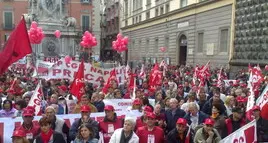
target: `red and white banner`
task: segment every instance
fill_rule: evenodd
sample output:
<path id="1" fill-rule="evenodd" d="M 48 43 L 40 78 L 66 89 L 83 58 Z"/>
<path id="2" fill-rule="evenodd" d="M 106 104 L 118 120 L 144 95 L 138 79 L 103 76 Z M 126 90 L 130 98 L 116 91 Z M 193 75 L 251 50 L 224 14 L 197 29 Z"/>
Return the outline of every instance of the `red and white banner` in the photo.
<path id="1" fill-rule="evenodd" d="M 231 82 L 234 84 L 236 84 L 237 81 L 235 80 L 223 80 L 225 84 L 225 87 L 229 87 Z"/>
<path id="2" fill-rule="evenodd" d="M 64 59 L 60 59 L 53 67 L 51 67 L 51 63 L 42 61 L 37 61 L 38 63 L 42 65 L 43 66 L 38 66 L 37 69 L 42 69 L 42 71 L 47 71 L 45 72 L 40 73 L 40 70 L 38 72 L 39 78 L 42 78 L 47 80 L 50 79 L 68 79 L 73 80 L 74 78 L 75 73 L 78 71 L 78 68 L 80 64 L 80 62 L 76 61 L 72 61 L 69 63 L 65 63 Z M 108 78 L 110 74 L 110 73 L 114 68 L 108 69 L 98 68 L 93 66 L 89 63 L 85 63 L 85 72 L 84 70 L 85 77 L 85 81 L 87 81 L 94 84 L 95 85 L 99 85 L 101 80 L 103 79 L 106 81 Z M 124 80 L 125 67 L 124 66 L 120 66 L 115 68 L 116 69 L 116 76 L 118 79 L 119 83 L 122 83 Z M 43 68 L 47 68 L 47 70 L 43 69 Z"/>
<path id="3" fill-rule="evenodd" d="M 12 138 L 11 137 L 13 133 L 15 126 L 19 126 L 23 121 L 21 117 L 16 117 L 18 118 L 0 118 L 0 143 L 10 143 L 12 142 Z M 81 115 L 79 114 L 68 114 L 64 115 L 57 115 L 58 118 L 63 119 L 65 120 L 66 124 L 70 127 L 73 122 L 77 119 L 81 117 Z M 117 114 L 117 116 L 130 116 L 135 118 L 141 116 L 141 112 L 139 115 L 139 113 L 130 111 L 124 112 L 120 111 L 122 112 L 116 112 Z M 97 121 L 105 116 L 104 112 L 100 112 L 102 113 L 91 113 L 91 118 Z M 34 119 L 34 121 L 39 121 L 39 119 L 43 116 L 35 116 Z"/>
<path id="4" fill-rule="evenodd" d="M 256 143 L 257 141 L 257 135 L 256 122 L 254 119 L 253 121 L 247 124 L 231 134 L 219 142 L 222 143 Z"/>
<path id="5" fill-rule="evenodd" d="M 265 104 L 268 103 L 268 84 L 265 89 L 264 89 L 262 93 L 256 101 L 256 105 L 260 106 L 261 110 Z"/>
<path id="6" fill-rule="evenodd" d="M 115 111 L 125 111 L 123 112 L 129 111 L 129 110 L 132 105 L 133 100 L 131 99 L 104 99 L 103 101 L 105 105 L 112 105 L 115 109 Z M 153 106 L 155 105 L 154 99 L 149 99 L 149 103 Z"/>

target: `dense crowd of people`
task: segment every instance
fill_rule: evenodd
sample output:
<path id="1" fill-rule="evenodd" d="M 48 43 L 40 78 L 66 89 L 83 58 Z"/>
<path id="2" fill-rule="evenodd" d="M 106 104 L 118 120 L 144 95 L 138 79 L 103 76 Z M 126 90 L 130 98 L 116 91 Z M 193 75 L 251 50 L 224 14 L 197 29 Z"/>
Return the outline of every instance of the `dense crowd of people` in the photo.
<path id="1" fill-rule="evenodd" d="M 87 82 L 80 101 L 74 96 L 69 94 L 71 81 L 64 79 L 60 79 L 42 80 L 42 92 L 44 100 L 42 102 L 42 118 L 37 122 L 33 121 L 35 115 L 35 111 L 32 107 L 27 106 L 33 94 L 35 87 L 38 83 L 38 79 L 28 76 L 24 76 L 13 70 L 9 70 L 5 74 L 0 76 L 0 117 L 9 117 L 11 118 L 22 117 L 23 123 L 15 127 L 12 137 L 13 143 L 97 143 L 100 139 L 104 143 L 181 143 L 189 142 L 200 143 L 217 143 L 249 122 L 246 117 L 245 113 L 249 91 L 247 87 L 248 74 L 243 70 L 236 74 L 234 79 L 236 83 L 231 82 L 227 85 L 223 84 L 220 88 L 216 86 L 218 69 L 216 68 L 210 71 L 211 76 L 206 79 L 206 85 L 200 87 L 198 79 L 193 85 L 194 67 L 188 66 L 169 66 L 159 83 L 154 90 L 150 90 L 149 79 L 149 74 L 152 66 L 148 66 L 144 72 L 148 75 L 144 78 L 137 76 L 135 89 L 129 88 L 130 80 L 126 79 L 123 84 L 118 84 L 116 78 L 109 83 L 107 92 L 102 92 L 106 81 L 101 81 L 99 87 Z M 117 116 L 114 106 L 104 104 L 103 99 L 128 99 L 134 95 L 135 92 L 135 97 L 129 110 L 137 110 L 143 115 L 137 118 L 126 116 Z M 257 122 L 257 132 L 258 142 L 268 142 L 268 121 L 261 116 L 261 110 L 259 106 L 254 106 L 252 110 L 252 115 Z M 68 126 L 63 119 L 56 116 L 61 114 L 80 114 L 81 117 Z M 94 120 L 89 115 L 96 112 L 105 112 L 104 119 Z M 267 84 L 267 79 L 261 84 L 261 88 L 255 93 L 256 98 L 260 95 L 263 89 Z M 72 100 L 76 102 L 74 109 L 70 111 L 66 100 Z M 226 79 L 230 78 L 227 70 L 223 70 Z M 150 105 L 149 99 L 155 99 L 155 106 Z M 132 71 L 138 75 L 140 71 L 140 67 Z"/>

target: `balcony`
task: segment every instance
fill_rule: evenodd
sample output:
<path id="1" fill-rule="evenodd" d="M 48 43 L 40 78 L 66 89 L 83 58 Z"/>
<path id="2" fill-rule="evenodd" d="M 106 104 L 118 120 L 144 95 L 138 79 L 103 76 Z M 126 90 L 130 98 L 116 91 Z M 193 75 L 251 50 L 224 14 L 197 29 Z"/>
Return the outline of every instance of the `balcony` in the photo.
<path id="1" fill-rule="evenodd" d="M 5 30 L 13 30 L 15 28 L 15 24 L 8 24 L 2 23 L 2 29 Z"/>

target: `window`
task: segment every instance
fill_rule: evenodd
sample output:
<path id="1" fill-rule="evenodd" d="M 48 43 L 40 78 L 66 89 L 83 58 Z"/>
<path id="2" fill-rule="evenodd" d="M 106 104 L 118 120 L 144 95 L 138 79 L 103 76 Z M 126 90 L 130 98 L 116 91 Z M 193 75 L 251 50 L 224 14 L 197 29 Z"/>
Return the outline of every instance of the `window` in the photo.
<path id="1" fill-rule="evenodd" d="M 133 11 L 136 10 L 137 6 L 136 8 L 136 0 L 133 0 Z"/>
<path id="2" fill-rule="evenodd" d="M 90 31 L 90 17 L 87 15 L 82 15 L 82 31 Z"/>
<path id="3" fill-rule="evenodd" d="M 147 0 L 146 2 L 146 6 L 147 5 L 151 4 L 151 0 Z"/>
<path id="4" fill-rule="evenodd" d="M 158 50 L 158 38 L 156 38 L 155 41 L 155 48 L 157 52 Z"/>
<path id="5" fill-rule="evenodd" d="M 170 8 L 168 3 L 167 5 L 166 3 L 165 8 L 165 13 L 168 13 Z"/>
<path id="6" fill-rule="evenodd" d="M 139 52 L 140 52 L 142 48 L 141 49 L 141 45 L 142 41 L 140 40 L 139 39 L 138 51 Z"/>
<path id="7" fill-rule="evenodd" d="M 165 46 L 168 50 L 169 44 L 169 37 L 167 35 L 165 38 Z"/>
<path id="8" fill-rule="evenodd" d="M 146 19 L 149 19 L 150 17 L 150 11 L 146 12 Z"/>
<path id="9" fill-rule="evenodd" d="M 139 14 L 139 22 L 141 22 L 142 18 L 141 14 L 140 16 Z"/>
<path id="10" fill-rule="evenodd" d="M 125 20 L 125 26 L 128 26 L 128 20 Z"/>
<path id="11" fill-rule="evenodd" d="M 228 29 L 222 29 L 220 32 L 220 52 L 227 52 L 228 46 Z"/>
<path id="12" fill-rule="evenodd" d="M 135 47 L 135 40 L 133 40 L 132 43 L 131 48 L 134 49 Z"/>
<path id="13" fill-rule="evenodd" d="M 133 22 L 135 22 L 135 18 L 133 16 L 132 20 L 132 24 L 136 24 Z"/>
<path id="14" fill-rule="evenodd" d="M 180 0 L 181 7 L 183 7 L 187 6 L 187 0 Z"/>
<path id="15" fill-rule="evenodd" d="M 145 53 L 148 53 L 149 49 L 148 51 L 149 47 L 149 44 L 150 40 L 148 39 L 146 39 L 146 42 Z"/>
<path id="16" fill-rule="evenodd" d="M 164 14 L 164 7 L 160 7 L 160 15 Z"/>
<path id="17" fill-rule="evenodd" d="M 202 32 L 203 33 L 198 33 L 198 38 L 197 45 L 198 43 L 197 47 L 198 47 L 197 51 L 199 52 L 203 52 L 203 48 L 204 42 L 203 43 L 204 39 L 204 33 Z"/>
<path id="18" fill-rule="evenodd" d="M 82 3 L 89 3 L 91 1 L 89 0 L 81 0 Z"/>
<path id="19" fill-rule="evenodd" d="M 128 0 L 123 1 L 125 2 L 125 16 L 129 15 L 128 14 Z"/>
<path id="20" fill-rule="evenodd" d="M 155 8 L 155 16 L 158 16 L 159 11 L 158 8 Z"/>
<path id="21" fill-rule="evenodd" d="M 11 12 L 4 12 L 4 29 L 6 29 L 10 30 L 14 28 L 13 25 L 13 13 Z"/>
<path id="22" fill-rule="evenodd" d="M 138 23 L 138 17 L 136 17 L 136 23 Z"/>

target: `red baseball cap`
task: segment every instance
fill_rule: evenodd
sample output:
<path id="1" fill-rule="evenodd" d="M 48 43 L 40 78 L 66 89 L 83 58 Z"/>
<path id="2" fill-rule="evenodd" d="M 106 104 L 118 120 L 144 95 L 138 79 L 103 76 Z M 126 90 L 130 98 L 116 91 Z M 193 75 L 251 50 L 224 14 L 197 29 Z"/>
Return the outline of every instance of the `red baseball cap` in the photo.
<path id="1" fill-rule="evenodd" d="M 155 119 L 156 117 L 154 113 L 152 112 L 147 112 L 146 115 L 148 118 Z"/>
<path id="2" fill-rule="evenodd" d="M 149 106 L 145 106 L 144 108 L 144 112 L 153 112 L 152 108 Z"/>
<path id="3" fill-rule="evenodd" d="M 83 112 L 90 112 L 91 110 L 89 106 L 87 105 L 83 105 L 80 107 L 80 111 Z"/>
<path id="4" fill-rule="evenodd" d="M 186 124 L 187 126 L 187 120 L 183 118 L 179 118 L 176 123 L 177 124 L 181 124 L 185 126 Z"/>
<path id="5" fill-rule="evenodd" d="M 133 101 L 133 105 L 141 105 L 140 99 L 137 98 Z"/>
<path id="6" fill-rule="evenodd" d="M 260 106 L 255 105 L 254 107 L 253 105 L 252 111 L 259 110 L 260 112 Z"/>
<path id="7" fill-rule="evenodd" d="M 104 109 L 105 110 L 110 111 L 114 111 L 114 107 L 111 105 L 106 105 Z"/>
<path id="8" fill-rule="evenodd" d="M 24 131 L 20 130 L 15 130 L 13 133 L 12 137 L 26 137 L 26 133 Z"/>
<path id="9" fill-rule="evenodd" d="M 32 116 L 30 117 L 34 116 L 34 113 L 32 109 L 29 109 L 25 108 L 22 115 L 25 117 L 26 116 Z"/>
<path id="10" fill-rule="evenodd" d="M 213 126 L 214 125 L 214 121 L 212 119 L 208 118 L 207 118 L 204 123 L 204 124 L 208 125 L 212 125 Z"/>
<path id="11" fill-rule="evenodd" d="M 64 85 L 60 85 L 62 86 L 58 86 L 58 88 L 64 91 L 67 91 L 69 89 Z"/>

